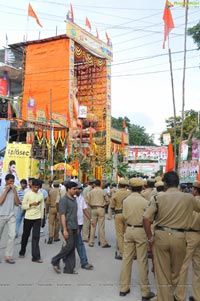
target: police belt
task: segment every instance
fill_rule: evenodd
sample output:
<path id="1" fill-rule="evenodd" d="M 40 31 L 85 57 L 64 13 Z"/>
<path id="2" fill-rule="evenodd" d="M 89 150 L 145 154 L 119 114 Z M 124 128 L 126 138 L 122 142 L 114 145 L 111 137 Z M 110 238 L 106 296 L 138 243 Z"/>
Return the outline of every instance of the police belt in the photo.
<path id="1" fill-rule="evenodd" d="M 200 230 L 190 229 L 188 229 L 187 232 L 197 232 L 198 233 L 199 232 L 200 234 Z"/>
<path id="2" fill-rule="evenodd" d="M 143 225 L 133 225 L 127 224 L 128 227 L 139 228 L 143 228 Z"/>
<path id="3" fill-rule="evenodd" d="M 51 208 L 56 208 L 56 205 L 52 206 L 48 206 Z"/>
<path id="4" fill-rule="evenodd" d="M 156 230 L 169 231 L 182 232 L 189 231 L 187 229 L 177 228 L 172 228 L 165 226 L 156 226 L 155 229 Z"/>
<path id="5" fill-rule="evenodd" d="M 118 210 L 114 210 L 115 214 L 121 214 L 122 213 L 122 209 Z"/>
<path id="6" fill-rule="evenodd" d="M 104 208 L 104 206 L 100 206 L 96 205 L 95 206 L 91 206 L 90 205 L 91 209 Z"/>

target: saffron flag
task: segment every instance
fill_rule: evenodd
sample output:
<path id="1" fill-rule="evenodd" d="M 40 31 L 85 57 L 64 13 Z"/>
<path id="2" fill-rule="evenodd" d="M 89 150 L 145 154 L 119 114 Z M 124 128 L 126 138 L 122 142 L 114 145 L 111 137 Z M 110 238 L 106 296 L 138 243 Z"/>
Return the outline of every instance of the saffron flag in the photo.
<path id="1" fill-rule="evenodd" d="M 43 27 L 40 22 L 37 16 L 32 7 L 30 3 L 29 2 L 28 11 L 28 16 L 35 18 L 35 19 L 37 23 L 40 27 Z"/>
<path id="2" fill-rule="evenodd" d="M 99 39 L 99 34 L 97 28 L 96 31 L 96 38 Z"/>
<path id="3" fill-rule="evenodd" d="M 74 22 L 74 14 L 72 4 L 70 4 L 70 11 L 71 17 L 71 21 Z"/>
<path id="4" fill-rule="evenodd" d="M 7 105 L 7 117 L 9 121 L 12 117 L 12 111 L 11 104 L 8 100 Z"/>
<path id="5" fill-rule="evenodd" d="M 163 17 L 164 25 L 164 34 L 163 49 L 165 49 L 165 43 L 169 34 L 174 27 L 174 24 L 170 8 L 171 5 L 168 5 L 168 1 L 166 1 Z"/>
<path id="6" fill-rule="evenodd" d="M 200 166 L 197 174 L 197 181 L 199 181 L 200 183 Z"/>
<path id="7" fill-rule="evenodd" d="M 91 30 L 92 29 L 91 24 L 88 18 L 89 17 L 86 17 L 85 24 L 85 26 L 89 28 Z"/>
<path id="8" fill-rule="evenodd" d="M 124 133 L 122 133 L 121 142 L 121 147 L 123 151 L 124 149 L 125 144 L 124 139 Z"/>
<path id="9" fill-rule="evenodd" d="M 46 105 L 45 110 L 45 117 L 47 122 L 51 121 L 50 120 L 50 117 L 48 107 L 48 105 Z"/>
<path id="10" fill-rule="evenodd" d="M 126 122 L 124 118 L 123 121 L 123 128 L 124 130 L 127 126 L 126 127 Z"/>
<path id="11" fill-rule="evenodd" d="M 107 44 L 110 45 L 111 45 L 111 40 L 106 31 L 105 33 L 107 41 Z"/>
<path id="12" fill-rule="evenodd" d="M 168 153 L 167 157 L 166 164 L 165 172 L 173 171 L 174 169 L 174 155 L 172 143 L 170 142 L 168 145 Z"/>
<path id="13" fill-rule="evenodd" d="M 70 8 L 67 14 L 67 19 L 71 21 L 72 22 L 74 22 L 74 14 L 72 5 L 70 3 Z"/>

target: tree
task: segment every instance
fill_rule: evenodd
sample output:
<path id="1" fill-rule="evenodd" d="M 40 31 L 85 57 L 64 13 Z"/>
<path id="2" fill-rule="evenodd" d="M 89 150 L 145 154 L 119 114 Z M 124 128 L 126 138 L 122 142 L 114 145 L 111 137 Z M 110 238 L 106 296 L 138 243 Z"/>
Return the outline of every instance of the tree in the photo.
<path id="1" fill-rule="evenodd" d="M 129 119 L 126 116 L 125 118 L 119 117 L 118 118 L 112 117 L 112 127 L 118 130 L 123 131 L 124 131 L 123 124 L 124 120 L 125 120 L 129 135 L 129 144 L 132 145 L 155 145 L 154 142 L 154 136 L 152 135 L 147 134 L 145 128 L 142 126 L 131 124 Z"/>
<path id="2" fill-rule="evenodd" d="M 188 140 L 188 144 L 191 145 L 191 141 L 192 137 L 196 136 L 197 137 L 199 136 L 198 127 L 198 112 L 197 112 L 193 110 L 187 110 L 184 115 L 185 115 L 183 127 L 183 140 Z M 161 145 L 163 142 L 163 134 L 168 133 L 170 134 L 172 143 L 174 143 L 174 117 L 169 117 L 169 118 L 165 120 L 167 130 L 162 133 L 160 137 Z M 177 154 L 178 156 L 178 152 L 180 140 L 181 127 L 182 119 L 179 115 L 176 118 L 176 136 Z M 189 153 L 189 158 L 190 156 L 190 151 Z"/>
<path id="3" fill-rule="evenodd" d="M 191 28 L 188 29 L 188 35 L 192 36 L 193 39 L 195 44 L 197 44 L 199 50 L 200 48 L 200 23 L 199 21 L 196 25 Z"/>

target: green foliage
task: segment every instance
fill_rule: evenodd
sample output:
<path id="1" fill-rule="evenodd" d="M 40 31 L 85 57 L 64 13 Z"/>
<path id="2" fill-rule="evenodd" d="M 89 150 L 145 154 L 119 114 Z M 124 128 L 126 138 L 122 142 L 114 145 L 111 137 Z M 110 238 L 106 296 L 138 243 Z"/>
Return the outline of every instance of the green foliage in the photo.
<path id="1" fill-rule="evenodd" d="M 112 121 L 111 126 L 116 129 L 122 131 L 124 131 L 123 126 L 123 121 L 125 120 L 129 135 L 129 144 L 132 145 L 155 145 L 154 142 L 154 136 L 152 135 L 147 134 L 145 128 L 142 126 L 131 124 L 129 119 L 126 116 L 125 118 L 119 117 L 118 118 L 112 117 Z"/>
<path id="2" fill-rule="evenodd" d="M 126 163 L 120 162 L 122 163 L 118 163 L 117 168 L 117 172 L 119 177 L 127 177 L 128 173 L 127 169 L 129 168 L 129 164 L 127 163 Z"/>
<path id="3" fill-rule="evenodd" d="M 198 123 L 198 112 L 197 112 L 193 110 L 187 110 L 186 112 L 185 110 L 185 115 L 183 127 L 183 140 L 188 140 L 188 142 L 189 146 L 190 146 L 192 142 L 191 141 L 192 137 L 198 137 L 199 133 L 199 131 L 197 131 Z M 166 133 L 170 133 L 172 143 L 174 143 L 175 139 L 174 122 L 174 117 L 169 117 L 169 118 L 165 120 L 166 124 L 167 130 L 162 133 L 160 137 L 161 145 L 163 142 L 163 134 Z M 180 140 L 181 128 L 182 119 L 179 115 L 176 118 L 176 143 L 177 155 L 178 153 Z M 189 159 L 191 155 L 190 151 L 189 150 Z"/>
<path id="4" fill-rule="evenodd" d="M 197 44 L 198 49 L 200 49 L 200 23 L 199 21 L 196 25 L 191 28 L 188 29 L 188 35 L 192 36 L 193 39 L 195 44 Z"/>

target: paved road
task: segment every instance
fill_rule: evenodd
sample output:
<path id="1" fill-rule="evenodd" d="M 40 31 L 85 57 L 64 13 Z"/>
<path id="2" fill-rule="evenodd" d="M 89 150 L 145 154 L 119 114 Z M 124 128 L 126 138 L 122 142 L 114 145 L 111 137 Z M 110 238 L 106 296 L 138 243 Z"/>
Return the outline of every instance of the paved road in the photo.
<path id="1" fill-rule="evenodd" d="M 87 255 L 90 263 L 94 264 L 94 270 L 90 271 L 83 270 L 80 266 L 79 258 L 77 255 L 77 264 L 76 269 L 79 275 L 56 274 L 50 265 L 51 258 L 60 250 L 61 242 L 56 242 L 51 245 L 46 244 L 47 236 L 47 225 L 43 234 L 41 234 L 40 246 L 41 250 L 41 256 L 44 261 L 42 264 L 31 262 L 30 242 L 28 245 L 26 257 L 22 259 L 17 257 L 20 247 L 20 236 L 16 241 L 14 258 L 16 259 L 16 264 L 10 265 L 3 261 L 0 265 L 0 301 L 56 301 L 54 300 L 64 301 L 68 300 L 73 301 L 123 301 L 137 301 L 141 300 L 140 290 L 138 284 L 138 274 L 136 261 L 133 265 L 131 293 L 124 297 L 119 297 L 119 276 L 121 265 L 121 260 L 114 260 L 115 248 L 114 220 L 110 221 L 106 220 L 106 237 L 112 247 L 108 249 L 101 248 L 96 241 L 94 248 L 91 248 L 86 244 Z M 4 235 L 0 247 L 0 257 L 3 260 L 6 236 Z M 152 290 L 155 292 L 154 282 L 152 273 L 150 271 L 150 281 L 152 285 Z M 151 269 L 151 261 L 150 266 Z"/>

